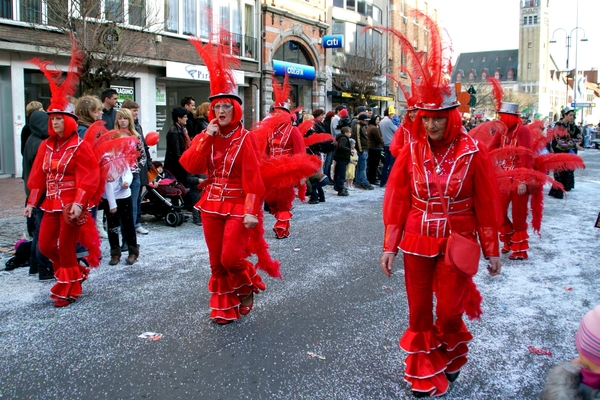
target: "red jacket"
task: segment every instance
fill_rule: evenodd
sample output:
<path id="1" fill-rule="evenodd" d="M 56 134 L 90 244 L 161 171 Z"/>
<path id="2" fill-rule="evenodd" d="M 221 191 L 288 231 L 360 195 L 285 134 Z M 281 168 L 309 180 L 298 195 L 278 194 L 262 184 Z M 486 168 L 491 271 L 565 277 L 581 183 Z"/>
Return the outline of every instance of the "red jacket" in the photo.
<path id="1" fill-rule="evenodd" d="M 30 193 L 28 200 L 28 205 L 36 206 L 42 195 L 46 196 L 41 206 L 42 210 L 51 212 L 62 211 L 63 207 L 74 202 L 81 205 L 84 210 L 94 205 L 88 203 L 89 199 L 98 189 L 100 172 L 98 163 L 92 147 L 74 132 L 66 141 L 59 142 L 58 136 L 52 136 L 41 143 L 38 151 L 27 183 Z"/>
<path id="2" fill-rule="evenodd" d="M 205 131 L 197 135 L 192 142 L 190 148 L 185 151 L 180 159 L 181 165 L 189 172 L 193 174 L 206 174 L 208 178 L 205 182 L 202 196 L 197 205 L 204 212 L 241 217 L 247 214 L 258 216 L 265 190 L 260 172 L 259 157 L 255 134 L 243 128 L 240 124 L 231 137 L 224 139 L 218 133 L 213 136 L 208 135 Z"/>
<path id="3" fill-rule="evenodd" d="M 428 151 L 426 145 L 416 142 L 410 142 L 402 150 L 395 164 L 387 185 L 384 199 L 383 214 L 385 227 L 384 252 L 397 252 L 398 246 L 403 252 L 428 257 L 434 257 L 445 251 L 446 239 L 449 235 L 449 230 L 439 197 L 436 183 L 433 178 L 434 168 L 427 155 Z M 499 256 L 498 235 L 498 228 L 501 216 L 497 202 L 497 186 L 491 162 L 485 147 L 462 132 L 457 138 L 453 167 L 449 174 L 439 176 L 446 200 L 449 204 L 450 219 L 454 230 L 474 240 L 478 236 L 485 257 Z"/>

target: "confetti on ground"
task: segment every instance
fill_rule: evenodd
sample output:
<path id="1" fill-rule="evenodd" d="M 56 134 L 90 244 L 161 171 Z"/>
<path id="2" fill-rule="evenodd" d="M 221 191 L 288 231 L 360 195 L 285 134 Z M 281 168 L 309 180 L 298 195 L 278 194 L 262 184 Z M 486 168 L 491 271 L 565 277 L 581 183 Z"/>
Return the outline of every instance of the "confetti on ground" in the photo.
<path id="1" fill-rule="evenodd" d="M 508 311 L 508 307 L 506 305 L 502 305 L 502 309 L 505 311 Z"/>
<path id="2" fill-rule="evenodd" d="M 292 249 L 297 252 L 301 250 L 300 249 L 299 247 Z"/>
<path id="3" fill-rule="evenodd" d="M 149 340 L 157 340 L 161 339 L 163 335 L 158 333 L 150 332 L 145 332 L 140 335 L 137 337 Z"/>
<path id="4" fill-rule="evenodd" d="M 569 291 L 573 290 L 573 288 L 569 286 L 566 286 L 562 289 Z"/>
<path id="5" fill-rule="evenodd" d="M 307 354 L 309 357 L 316 358 L 321 360 L 325 360 L 325 357 L 317 354 L 318 353 L 311 352 L 307 352 Z"/>
<path id="6" fill-rule="evenodd" d="M 552 352 L 548 350 L 543 349 L 534 347 L 535 346 L 528 346 L 528 350 L 532 353 L 536 354 L 537 355 L 543 355 L 552 356 Z"/>

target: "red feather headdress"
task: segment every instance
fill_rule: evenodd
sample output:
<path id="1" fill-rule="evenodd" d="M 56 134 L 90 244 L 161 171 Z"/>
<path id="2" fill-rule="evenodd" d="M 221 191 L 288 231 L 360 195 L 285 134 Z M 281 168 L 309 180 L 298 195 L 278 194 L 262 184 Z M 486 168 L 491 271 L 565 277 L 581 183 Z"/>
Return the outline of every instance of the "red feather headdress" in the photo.
<path id="1" fill-rule="evenodd" d="M 284 77 L 283 83 L 279 83 L 275 76 L 272 77 L 272 84 L 274 100 L 273 107 L 283 109 L 290 112 L 289 98 L 291 90 L 289 82 L 288 74 L 286 73 Z"/>
<path id="2" fill-rule="evenodd" d="M 51 93 L 51 97 L 50 104 L 47 111 L 50 114 L 54 112 L 67 114 L 76 119 L 75 114 L 66 111 L 69 101 L 68 96 L 73 96 L 76 92 L 79 81 L 79 71 L 83 62 L 83 57 L 72 34 L 71 37 L 71 57 L 66 77 L 63 78 L 63 73 L 55 66 L 53 62 L 37 58 L 29 60 L 30 63 L 36 65 L 48 80 Z"/>
<path id="3" fill-rule="evenodd" d="M 501 107 L 501 105 L 503 97 L 503 90 L 499 79 L 494 77 L 487 77 L 487 81 L 492 85 L 492 93 L 496 110 L 497 112 Z"/>

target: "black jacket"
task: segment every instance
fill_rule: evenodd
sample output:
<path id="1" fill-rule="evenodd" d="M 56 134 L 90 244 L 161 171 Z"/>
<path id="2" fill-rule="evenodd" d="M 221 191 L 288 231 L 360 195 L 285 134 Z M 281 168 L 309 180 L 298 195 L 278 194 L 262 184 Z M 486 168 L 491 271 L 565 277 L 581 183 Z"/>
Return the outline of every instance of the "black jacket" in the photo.
<path id="1" fill-rule="evenodd" d="M 349 162 L 351 158 L 351 148 L 349 139 L 345 134 L 340 134 L 336 137 L 337 145 L 333 157 L 334 160 L 339 161 L 345 161 Z"/>
<path id="2" fill-rule="evenodd" d="M 190 139 L 194 138 L 198 132 L 196 127 L 195 120 L 193 113 L 189 112 L 188 111 L 187 117 L 188 117 L 186 125 L 187 132 Z"/>
<path id="3" fill-rule="evenodd" d="M 25 192 L 28 197 L 29 191 L 27 187 L 27 181 L 39 147 L 42 141 L 49 137 L 48 130 L 48 116 L 45 111 L 37 110 L 32 113 L 29 120 L 29 125 L 31 130 L 31 134 L 25 144 L 23 155 L 23 178 L 25 186 Z"/>
<path id="4" fill-rule="evenodd" d="M 106 122 L 106 128 L 109 130 L 115 129 L 116 113 L 116 109 L 112 108 L 114 109 L 109 110 L 105 109 L 102 110 L 102 120 Z"/>
<path id="5" fill-rule="evenodd" d="M 138 119 L 137 118 L 134 122 L 135 131 L 139 133 L 145 154 L 145 157 L 140 158 L 145 159 L 145 163 L 140 163 L 139 167 L 140 169 L 139 173 L 140 175 L 140 183 L 143 187 L 149 183 L 148 180 L 147 173 L 150 168 L 152 164 L 152 161 L 149 150 L 149 147 L 146 142 L 144 136 L 143 131 Z"/>
<path id="6" fill-rule="evenodd" d="M 167 170 L 176 177 L 176 180 L 184 185 L 187 185 L 187 172 L 180 164 L 179 160 L 185 150 L 185 140 L 183 130 L 179 125 L 173 124 L 167 135 L 167 144 L 164 165 L 164 169 Z"/>

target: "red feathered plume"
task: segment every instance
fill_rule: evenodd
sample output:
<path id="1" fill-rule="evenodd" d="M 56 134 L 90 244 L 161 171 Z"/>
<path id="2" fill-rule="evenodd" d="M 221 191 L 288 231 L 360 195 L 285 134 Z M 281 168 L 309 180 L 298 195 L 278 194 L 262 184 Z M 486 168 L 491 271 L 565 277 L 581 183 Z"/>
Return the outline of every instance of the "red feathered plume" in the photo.
<path id="1" fill-rule="evenodd" d="M 283 124 L 290 123 L 290 114 L 281 110 L 280 112 L 276 112 L 267 118 L 254 124 L 251 130 L 255 135 L 257 139 L 258 148 L 261 152 L 261 157 L 266 157 L 267 143 L 269 138 L 273 132 L 277 129 Z"/>
<path id="2" fill-rule="evenodd" d="M 233 70 L 241 65 L 239 58 L 232 54 L 232 47 L 228 44 L 232 43 L 231 33 L 224 29 L 220 29 L 219 34 L 212 33 L 209 35 L 210 39 L 207 43 L 203 43 L 201 39 L 197 37 L 190 37 L 188 40 L 192 43 L 201 59 L 203 60 L 209 72 L 210 78 L 210 96 L 221 94 L 237 94 L 237 87 L 235 77 Z"/>
<path id="3" fill-rule="evenodd" d="M 286 73 L 284 77 L 283 83 L 279 83 L 275 76 L 272 77 L 272 84 L 274 100 L 274 105 L 282 106 L 288 102 L 291 90 L 291 86 L 289 84 L 288 74 Z"/>
<path id="4" fill-rule="evenodd" d="M 560 190 L 564 190 L 564 186 L 544 173 L 527 168 L 516 168 L 511 170 L 501 170 L 496 172 L 498 182 L 501 191 L 508 192 L 512 190 L 516 190 L 520 183 L 523 182 L 533 191 L 537 188 L 541 188 L 544 184 L 548 183 L 553 187 Z"/>
<path id="5" fill-rule="evenodd" d="M 499 79 L 494 77 L 487 77 L 487 81 L 492 85 L 492 93 L 494 101 L 494 103 L 496 107 L 496 111 L 500 109 L 502 100 L 503 98 L 503 90 Z"/>
<path id="6" fill-rule="evenodd" d="M 259 216 L 259 221 L 256 227 L 250 230 L 250 238 L 246 249 L 249 254 L 255 254 L 258 260 L 255 266 L 256 268 L 266 272 L 271 277 L 282 279 L 280 271 L 280 265 L 279 261 L 273 260 L 268 250 L 269 246 L 264 238 L 264 212 L 260 209 Z"/>
<path id="7" fill-rule="evenodd" d="M 535 169 L 543 173 L 546 173 L 550 171 L 559 172 L 568 171 L 572 171 L 576 169 L 585 169 L 585 165 L 582 158 L 578 155 L 567 153 L 556 153 L 554 154 L 546 154 L 538 156 L 535 160 Z"/>
<path id="8" fill-rule="evenodd" d="M 84 140 L 90 144 L 94 150 L 97 162 L 100 164 L 100 184 L 96 192 L 92 195 L 91 204 L 98 204 L 101 196 L 104 190 L 104 185 L 107 181 L 116 179 L 137 162 L 139 155 L 139 151 L 137 147 L 139 139 L 134 136 L 129 136 L 129 131 L 123 131 L 115 130 L 107 131 L 104 125 L 104 121 L 96 121 L 87 129 Z"/>
<path id="9" fill-rule="evenodd" d="M 374 28 L 385 31 L 391 36 L 399 40 L 402 49 L 407 56 L 408 68 L 400 68 L 400 71 L 408 74 L 412 82 L 412 98 L 419 102 L 441 104 L 444 96 L 450 92 L 449 81 L 449 75 L 451 71 L 451 55 L 452 50 L 449 38 L 442 39 L 441 30 L 433 19 L 418 10 L 414 10 L 409 13 L 409 17 L 421 20 L 428 30 L 430 40 L 427 54 L 415 51 L 412 41 L 401 32 L 392 28 L 379 26 L 375 27 L 364 27 L 363 31 Z"/>
<path id="10" fill-rule="evenodd" d="M 498 165 L 504 161 L 511 159 L 518 156 L 524 156 L 535 157 L 535 153 L 533 151 L 521 146 L 509 146 L 502 148 L 500 148 L 490 151 L 490 157 L 493 162 Z"/>
<path id="11" fill-rule="evenodd" d="M 552 141 L 552 137 L 544 133 L 544 121 L 535 120 L 535 121 L 528 125 L 533 136 L 532 144 L 532 148 L 534 152 L 538 153 L 548 145 Z"/>
<path id="12" fill-rule="evenodd" d="M 267 191 L 272 189 L 292 186 L 297 184 L 300 180 L 312 175 L 319 170 L 321 163 L 320 157 L 306 154 L 295 154 L 291 156 L 281 157 L 274 157 L 262 162 L 260 167 L 261 175 L 263 178 L 264 184 Z"/>
<path id="13" fill-rule="evenodd" d="M 303 121 L 299 126 L 298 124 L 298 129 L 303 137 L 306 134 L 310 129 L 314 127 L 314 120 L 309 120 Z"/>
<path id="14" fill-rule="evenodd" d="M 305 138 L 304 139 L 304 143 L 307 148 L 318 143 L 328 142 L 332 142 L 334 138 L 330 135 L 332 134 L 324 133 L 320 133 L 316 134 L 313 134 Z"/>
<path id="15" fill-rule="evenodd" d="M 36 58 L 29 60 L 30 63 L 36 65 L 48 80 L 51 93 L 51 100 L 47 111 L 56 110 L 65 111 L 69 103 L 68 95 L 73 96 L 76 92 L 79 81 L 79 71 L 83 62 L 83 56 L 80 52 L 72 34 L 71 37 L 71 58 L 66 76 L 63 80 L 62 71 L 56 68 L 53 62 L 47 61 L 40 58 Z M 50 65 L 55 69 L 49 69 Z"/>
<path id="16" fill-rule="evenodd" d="M 496 120 L 488 121 L 480 124 L 468 132 L 468 135 L 480 142 L 484 143 L 487 147 L 491 142 L 494 135 L 505 135 L 507 131 L 506 125 L 500 121 Z"/>
<path id="17" fill-rule="evenodd" d="M 538 190 L 531 195 L 530 200 L 532 214 L 532 218 L 531 223 L 533 230 L 538 236 L 541 236 L 540 232 L 543 214 L 544 204 L 544 194 L 543 190 Z"/>

